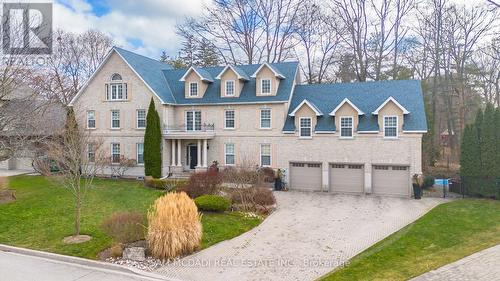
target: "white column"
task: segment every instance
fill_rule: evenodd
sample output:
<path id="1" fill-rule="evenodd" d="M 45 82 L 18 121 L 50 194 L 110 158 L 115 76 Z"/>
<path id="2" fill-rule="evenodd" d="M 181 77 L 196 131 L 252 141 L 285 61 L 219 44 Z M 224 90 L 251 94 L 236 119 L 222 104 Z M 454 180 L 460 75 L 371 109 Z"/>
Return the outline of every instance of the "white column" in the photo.
<path id="1" fill-rule="evenodd" d="M 205 138 L 203 141 L 203 167 L 207 168 L 207 141 Z"/>
<path id="2" fill-rule="evenodd" d="M 197 166 L 195 167 L 201 167 L 201 141 L 199 138 L 197 141 Z"/>
<path id="3" fill-rule="evenodd" d="M 179 138 L 177 141 L 177 166 L 181 166 L 181 141 Z"/>
<path id="4" fill-rule="evenodd" d="M 176 164 L 175 161 L 176 157 L 175 159 L 175 141 L 173 138 L 171 141 L 171 161 L 170 165 L 173 166 Z"/>

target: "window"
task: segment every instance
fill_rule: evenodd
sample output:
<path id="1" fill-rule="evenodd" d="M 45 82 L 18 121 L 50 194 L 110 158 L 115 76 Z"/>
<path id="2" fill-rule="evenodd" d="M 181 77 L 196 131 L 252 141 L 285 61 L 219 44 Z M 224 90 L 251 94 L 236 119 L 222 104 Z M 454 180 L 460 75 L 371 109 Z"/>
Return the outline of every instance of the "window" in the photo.
<path id="1" fill-rule="evenodd" d="M 260 114 L 260 128 L 267 129 L 267 128 L 271 128 L 271 109 L 261 109 Z"/>
<path id="2" fill-rule="evenodd" d="M 112 110 L 111 113 L 111 128 L 114 129 L 119 129 L 120 127 L 120 114 L 119 110 Z"/>
<path id="3" fill-rule="evenodd" d="M 115 73 L 111 76 L 111 80 L 113 81 L 122 80 L 122 78 L 120 74 L 116 73 Z"/>
<path id="4" fill-rule="evenodd" d="M 146 127 L 146 110 L 144 109 L 141 109 L 137 110 L 137 128 L 140 129 L 145 129 Z"/>
<path id="5" fill-rule="evenodd" d="M 300 125 L 299 136 L 302 137 L 311 137 L 312 133 L 311 132 L 312 122 L 310 117 L 301 117 L 300 120 Z"/>
<path id="6" fill-rule="evenodd" d="M 144 143 L 137 143 L 136 146 L 136 156 L 137 164 L 144 164 Z"/>
<path id="7" fill-rule="evenodd" d="M 118 143 L 112 143 L 111 146 L 111 157 L 112 163 L 120 163 L 120 144 Z"/>
<path id="8" fill-rule="evenodd" d="M 189 96 L 193 97 L 198 96 L 198 83 L 196 82 L 190 82 L 189 85 Z"/>
<path id="9" fill-rule="evenodd" d="M 271 145 L 269 144 L 261 144 L 260 149 L 260 160 L 261 166 L 271 166 Z"/>
<path id="10" fill-rule="evenodd" d="M 116 101 L 125 100 L 128 98 L 127 91 L 127 84 L 125 83 L 117 83 L 113 82 L 113 83 L 106 84 L 105 91 L 106 89 L 106 100 L 111 101 Z"/>
<path id="11" fill-rule="evenodd" d="M 225 160 L 225 164 L 228 165 L 235 165 L 235 153 L 234 144 L 232 143 L 226 143 L 225 146 L 224 150 Z"/>
<path id="12" fill-rule="evenodd" d="M 235 127 L 235 111 L 233 110 L 225 110 L 224 115 L 225 115 L 224 122 L 224 128 L 227 129 L 234 129 Z"/>
<path id="13" fill-rule="evenodd" d="M 397 134 L 398 118 L 397 116 L 384 116 L 384 137 L 389 138 L 397 138 L 398 136 Z"/>
<path id="14" fill-rule="evenodd" d="M 200 131 L 201 129 L 201 111 L 186 111 L 186 130 L 189 131 Z"/>
<path id="15" fill-rule="evenodd" d="M 87 127 L 88 129 L 92 129 L 96 128 L 96 127 L 95 110 L 90 110 L 88 111 L 87 112 Z"/>
<path id="16" fill-rule="evenodd" d="M 271 94 L 271 79 L 262 79 L 261 82 L 261 90 L 262 94 Z"/>
<path id="17" fill-rule="evenodd" d="M 88 162 L 92 163 L 95 162 L 95 148 L 94 143 L 88 143 L 87 146 L 87 156 Z"/>
<path id="18" fill-rule="evenodd" d="M 225 95 L 228 96 L 234 96 L 235 92 L 234 91 L 235 81 L 233 80 L 227 80 L 225 83 Z"/>
<path id="19" fill-rule="evenodd" d="M 353 136 L 353 117 L 341 117 L 340 120 L 340 135 L 341 137 L 350 138 Z"/>

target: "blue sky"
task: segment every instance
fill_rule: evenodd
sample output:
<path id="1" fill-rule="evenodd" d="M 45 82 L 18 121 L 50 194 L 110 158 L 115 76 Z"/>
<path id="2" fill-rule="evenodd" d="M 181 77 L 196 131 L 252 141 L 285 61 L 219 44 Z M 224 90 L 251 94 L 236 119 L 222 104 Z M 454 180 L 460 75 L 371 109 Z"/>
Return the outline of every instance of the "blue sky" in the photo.
<path id="1" fill-rule="evenodd" d="M 187 16 L 197 16 L 201 13 L 203 5 L 208 0 L 93 0 L 54 0 L 54 26 L 70 32 L 80 33 L 90 29 L 97 29 L 111 36 L 117 45 L 148 56 L 159 58 L 162 50 L 166 50 L 168 54 L 173 56 L 178 52 L 180 45 L 180 39 L 175 33 L 175 26 Z"/>

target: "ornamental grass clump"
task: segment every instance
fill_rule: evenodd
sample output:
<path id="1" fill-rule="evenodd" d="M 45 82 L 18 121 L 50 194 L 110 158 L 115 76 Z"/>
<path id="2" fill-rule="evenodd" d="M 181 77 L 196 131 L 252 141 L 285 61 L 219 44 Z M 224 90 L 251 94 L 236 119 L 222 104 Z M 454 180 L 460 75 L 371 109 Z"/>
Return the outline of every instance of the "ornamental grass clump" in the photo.
<path id="1" fill-rule="evenodd" d="M 172 259 L 182 255 L 186 255 L 192 253 L 200 247 L 202 236 L 201 216 L 193 200 L 188 197 L 186 193 L 182 192 L 178 193 L 169 193 L 157 199 L 151 207 L 148 213 L 148 228 L 147 239 L 152 255 L 158 258 L 165 260 Z"/>

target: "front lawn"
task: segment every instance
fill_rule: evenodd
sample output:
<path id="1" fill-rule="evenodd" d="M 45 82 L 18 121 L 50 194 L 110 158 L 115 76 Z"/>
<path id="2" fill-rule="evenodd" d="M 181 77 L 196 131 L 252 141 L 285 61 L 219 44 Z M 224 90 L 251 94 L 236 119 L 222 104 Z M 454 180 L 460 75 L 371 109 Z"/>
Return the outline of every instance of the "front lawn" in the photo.
<path id="1" fill-rule="evenodd" d="M 134 180 L 111 180 L 97 179 L 93 182 L 95 187 L 88 191 L 83 204 L 81 233 L 93 236 L 91 241 L 76 245 L 67 245 L 61 242 L 63 238 L 72 234 L 74 227 L 74 209 L 73 198 L 69 190 L 56 185 L 42 176 L 17 176 L 9 178 L 9 187 L 16 190 L 17 201 L 0 205 L 0 243 L 16 246 L 87 258 L 95 259 L 99 252 L 111 246 L 112 240 L 100 228 L 102 220 L 117 211 L 134 211 L 146 214 L 149 207 L 156 198 L 163 193 L 143 187 L 142 182 Z M 202 247 L 207 247 L 224 240 L 232 238 L 246 232 L 260 223 L 262 219 L 256 218 L 247 218 L 238 213 L 230 213 L 216 214 L 208 213 L 202 215 L 203 233 Z"/>
<path id="2" fill-rule="evenodd" d="M 442 266 L 481 250 L 500 243 L 500 202 L 491 200 L 465 199 L 439 205 L 420 219 L 376 244 L 352 259 L 349 265 L 325 276 L 321 280 L 406 280 Z"/>

